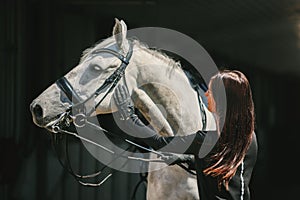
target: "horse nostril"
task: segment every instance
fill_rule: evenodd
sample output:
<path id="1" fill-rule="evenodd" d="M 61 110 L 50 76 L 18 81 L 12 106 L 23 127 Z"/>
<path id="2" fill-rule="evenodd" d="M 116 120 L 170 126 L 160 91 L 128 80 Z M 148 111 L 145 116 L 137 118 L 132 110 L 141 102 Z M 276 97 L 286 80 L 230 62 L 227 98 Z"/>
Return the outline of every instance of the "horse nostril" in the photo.
<path id="1" fill-rule="evenodd" d="M 41 118 L 43 115 L 43 111 L 42 107 L 38 104 L 34 105 L 34 107 L 32 109 L 32 111 L 36 118 Z"/>

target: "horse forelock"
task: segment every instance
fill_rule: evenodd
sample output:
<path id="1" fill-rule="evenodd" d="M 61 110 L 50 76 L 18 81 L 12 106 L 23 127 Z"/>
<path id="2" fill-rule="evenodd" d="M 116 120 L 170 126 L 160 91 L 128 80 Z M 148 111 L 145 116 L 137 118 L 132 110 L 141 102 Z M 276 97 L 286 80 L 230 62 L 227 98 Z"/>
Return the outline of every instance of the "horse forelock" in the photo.
<path id="1" fill-rule="evenodd" d="M 110 37 L 110 38 L 103 39 L 97 42 L 92 46 L 84 50 L 83 51 L 81 55 L 81 56 L 79 64 L 81 64 L 85 59 L 91 55 L 91 53 L 97 49 L 103 48 L 106 47 L 114 42 L 115 42 L 114 38 Z"/>

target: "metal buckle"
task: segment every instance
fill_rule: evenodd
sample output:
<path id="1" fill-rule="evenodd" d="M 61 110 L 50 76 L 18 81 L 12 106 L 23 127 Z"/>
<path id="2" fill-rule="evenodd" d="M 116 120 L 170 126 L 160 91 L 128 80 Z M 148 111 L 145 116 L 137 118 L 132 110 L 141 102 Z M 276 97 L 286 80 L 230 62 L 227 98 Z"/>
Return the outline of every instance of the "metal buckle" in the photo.
<path id="1" fill-rule="evenodd" d="M 86 117 L 87 119 L 86 115 L 82 114 L 84 113 L 79 113 L 72 117 L 73 121 L 73 124 L 77 127 L 81 128 L 85 126 L 86 124 Z"/>

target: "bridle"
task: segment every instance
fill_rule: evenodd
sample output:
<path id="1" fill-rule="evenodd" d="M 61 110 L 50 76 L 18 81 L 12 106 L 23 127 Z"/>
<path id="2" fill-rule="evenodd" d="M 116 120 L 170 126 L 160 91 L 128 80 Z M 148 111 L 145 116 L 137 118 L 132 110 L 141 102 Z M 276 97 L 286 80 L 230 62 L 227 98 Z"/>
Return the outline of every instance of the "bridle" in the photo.
<path id="1" fill-rule="evenodd" d="M 84 126 L 85 118 L 91 115 L 93 111 L 86 111 L 85 104 L 90 100 L 94 98 L 95 99 L 108 88 L 104 96 L 96 103 L 95 108 L 99 106 L 106 97 L 115 87 L 119 81 L 123 76 L 131 58 L 133 51 L 133 44 L 129 39 L 129 49 L 126 56 L 123 55 L 111 49 L 103 48 L 95 50 L 92 54 L 106 53 L 111 54 L 117 57 L 121 61 L 121 65 L 113 72 L 95 92 L 91 95 L 87 99 L 83 100 L 81 98 L 74 89 L 71 84 L 66 77 L 62 77 L 56 81 L 56 84 L 60 89 L 68 98 L 71 105 L 66 111 L 59 116 L 55 123 L 51 124 L 52 132 L 58 132 L 60 128 L 59 125 L 62 122 L 67 122 L 68 126 L 68 120 L 73 122 L 75 126 L 80 127 Z"/>
<path id="2" fill-rule="evenodd" d="M 67 130 L 73 122 L 76 127 L 81 128 L 85 126 L 88 126 L 94 130 L 104 132 L 105 134 L 109 134 L 115 137 L 121 137 L 115 134 L 106 130 L 100 126 L 89 121 L 88 119 L 94 110 L 87 110 L 85 104 L 92 99 L 96 99 L 101 94 L 107 91 L 96 104 L 95 108 L 99 106 L 110 92 L 114 89 L 120 80 L 125 75 L 125 70 L 128 65 L 133 53 L 133 42 L 129 40 L 129 49 L 125 57 L 118 52 L 111 49 L 105 48 L 98 49 L 91 53 L 92 55 L 102 53 L 108 53 L 118 58 L 121 62 L 121 64 L 104 82 L 91 96 L 84 100 L 76 92 L 66 77 L 62 77 L 56 81 L 56 84 L 67 97 L 71 105 L 65 112 L 57 116 L 57 119 L 47 126 L 49 130 L 55 133 L 61 133 L 67 136 L 72 136 L 83 141 L 91 144 L 111 154 L 115 155 L 114 160 L 111 160 L 111 162 L 118 158 L 122 157 L 131 160 L 147 162 L 163 162 L 170 161 L 170 154 L 166 155 L 165 154 L 143 146 L 139 145 L 128 139 L 123 140 L 128 143 L 132 147 L 152 153 L 156 154 L 159 158 L 155 159 L 150 159 L 123 155 L 128 149 L 124 150 L 123 153 L 117 153 L 106 147 L 77 134 L 77 133 Z M 111 172 L 103 178 L 100 182 L 94 183 L 84 182 L 85 179 L 96 177 L 102 174 L 107 166 L 105 166 L 99 171 L 95 173 L 87 175 L 80 175 L 74 172 L 72 168 L 68 153 L 68 140 L 66 140 L 65 150 L 66 154 L 66 165 L 58 155 L 59 161 L 66 170 L 81 184 L 87 186 L 101 186 L 112 174 Z M 179 163 L 178 165 L 194 175 L 196 174 L 185 166 Z M 54 144 L 57 140 L 57 134 L 52 134 L 54 139 Z"/>

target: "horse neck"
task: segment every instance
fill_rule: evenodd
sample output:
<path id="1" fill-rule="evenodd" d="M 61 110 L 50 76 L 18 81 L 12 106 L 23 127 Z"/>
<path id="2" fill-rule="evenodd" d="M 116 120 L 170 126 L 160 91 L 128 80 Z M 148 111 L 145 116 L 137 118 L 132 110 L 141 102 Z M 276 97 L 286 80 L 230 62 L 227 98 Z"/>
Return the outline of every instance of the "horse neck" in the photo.
<path id="1" fill-rule="evenodd" d="M 182 70 L 179 63 L 170 58 L 166 55 L 161 52 L 154 50 L 148 48 L 138 43 L 136 48 L 134 50 L 134 59 L 136 69 L 139 73 L 139 74 L 142 78 L 142 80 L 146 80 L 150 82 L 153 81 L 155 82 L 158 81 L 160 82 L 167 78 L 166 75 L 167 75 L 169 79 L 173 74 L 181 75 L 181 76 L 185 77 L 185 75 Z"/>
<path id="2" fill-rule="evenodd" d="M 142 48 L 134 53 L 134 63 L 136 71 L 136 75 L 137 87 L 142 89 L 150 98 L 156 104 L 163 106 L 166 110 L 168 118 L 167 119 L 171 127 L 180 134 L 184 134 L 188 132 L 192 132 L 197 130 L 201 127 L 200 125 L 201 117 L 199 113 L 199 108 L 197 95 L 191 86 L 188 79 L 183 71 L 177 63 L 159 52 Z"/>

